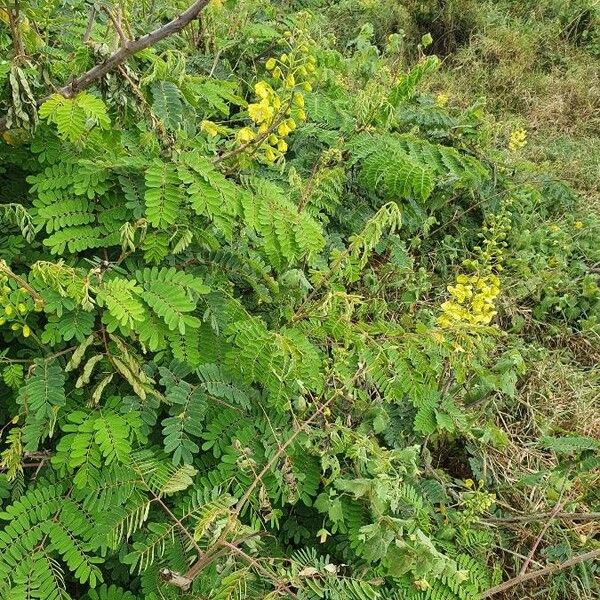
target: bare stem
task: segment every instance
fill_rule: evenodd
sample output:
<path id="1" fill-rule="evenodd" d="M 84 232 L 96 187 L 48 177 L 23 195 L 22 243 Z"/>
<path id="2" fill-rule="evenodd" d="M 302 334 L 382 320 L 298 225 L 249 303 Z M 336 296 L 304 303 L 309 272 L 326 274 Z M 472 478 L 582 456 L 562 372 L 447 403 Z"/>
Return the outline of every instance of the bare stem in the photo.
<path id="1" fill-rule="evenodd" d="M 600 549 L 596 549 L 591 551 L 575 556 L 562 563 L 549 565 L 541 569 L 517 576 L 483 592 L 481 598 L 483 599 L 491 597 L 515 586 L 533 579 L 561 571 L 586 561 L 595 560 L 600 557 Z"/>

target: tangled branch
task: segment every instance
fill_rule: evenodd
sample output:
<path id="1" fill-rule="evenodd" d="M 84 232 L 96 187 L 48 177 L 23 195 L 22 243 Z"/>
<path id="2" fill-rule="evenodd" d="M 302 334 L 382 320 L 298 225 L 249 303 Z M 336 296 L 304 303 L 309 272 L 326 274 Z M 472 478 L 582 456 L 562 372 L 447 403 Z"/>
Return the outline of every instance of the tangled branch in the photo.
<path id="1" fill-rule="evenodd" d="M 119 49 L 102 62 L 96 65 L 57 90 L 57 93 L 69 98 L 84 90 L 113 70 L 117 68 L 132 56 L 154 45 L 163 39 L 179 32 L 192 22 L 208 4 L 209 0 L 196 0 L 188 9 L 166 24 L 151 32 L 131 41 L 121 37 L 122 43 Z M 0 134 L 7 130 L 7 119 L 3 117 L 0 121 Z M 38 106 L 46 100 L 45 97 L 37 101 Z"/>

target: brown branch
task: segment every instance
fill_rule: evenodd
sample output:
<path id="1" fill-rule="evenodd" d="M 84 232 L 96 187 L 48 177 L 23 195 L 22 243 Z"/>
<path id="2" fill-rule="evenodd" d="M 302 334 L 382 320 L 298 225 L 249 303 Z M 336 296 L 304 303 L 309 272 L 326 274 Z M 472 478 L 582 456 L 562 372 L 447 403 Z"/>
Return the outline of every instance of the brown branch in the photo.
<path id="1" fill-rule="evenodd" d="M 79 92 L 87 88 L 123 63 L 135 54 L 180 31 L 192 22 L 206 6 L 210 0 L 196 0 L 189 8 L 168 23 L 153 31 L 127 43 L 121 47 L 104 61 L 96 65 L 64 86 L 58 89 L 57 93 L 69 99 Z M 6 130 L 6 119 L 0 119 L 0 133 Z M 36 101 L 39 106 L 46 98 Z"/>
<path id="2" fill-rule="evenodd" d="M 44 301 L 42 297 L 28 282 L 18 275 L 13 272 L 8 265 L 5 260 L 0 260 L 0 273 L 3 273 L 17 282 L 19 286 L 25 289 L 30 295 L 35 300 L 43 303 Z M 1 123 L 0 125 L 0 132 L 1 130 Z"/>
<path id="3" fill-rule="evenodd" d="M 566 569 L 583 562 L 600 558 L 600 549 L 596 549 L 573 557 L 561 563 L 546 566 L 544 568 L 521 575 L 508 580 L 503 583 L 489 589 L 482 593 L 481 598 L 483 599 L 488 598 L 527 581 L 543 576 L 552 574 Z"/>
<path id="4" fill-rule="evenodd" d="M 101 78 L 135 54 L 155 44 L 161 40 L 180 31 L 196 18 L 202 9 L 208 4 L 209 0 L 196 0 L 188 9 L 165 25 L 128 43 L 120 48 L 103 62 L 95 66 L 58 90 L 58 93 L 66 97 L 70 97 L 89 86 L 97 80 Z"/>
<path id="5" fill-rule="evenodd" d="M 96 14 L 96 10 L 95 6 L 92 6 L 88 19 L 85 32 L 82 40 L 85 45 L 89 42 L 93 28 L 95 18 Z"/>
<path id="6" fill-rule="evenodd" d="M 15 1 L 14 8 L 9 7 L 5 8 L 8 17 L 13 45 L 14 57 L 17 60 L 21 60 L 25 55 L 25 51 L 20 29 L 19 16 L 19 6 L 18 1 Z"/>
<path id="7" fill-rule="evenodd" d="M 578 512 L 574 513 L 562 512 L 558 512 L 554 514 L 550 512 L 545 512 L 543 513 L 505 517 L 490 517 L 482 520 L 483 522 L 492 524 L 496 523 L 500 524 L 521 523 L 525 523 L 533 521 L 551 519 L 564 519 L 574 521 L 587 521 L 600 520 L 600 512 Z"/>
<path id="8" fill-rule="evenodd" d="M 338 396 L 337 390 L 326 402 L 317 409 L 313 415 L 302 424 L 278 450 L 272 458 L 256 476 L 251 484 L 238 502 L 231 513 L 229 522 L 223 530 L 218 540 L 216 541 L 211 550 L 207 551 L 198 561 L 191 566 L 185 575 L 186 579 L 193 580 L 204 567 L 211 562 L 222 549 L 226 542 L 226 537 L 251 495 L 267 473 L 273 466 L 285 451 L 296 439 L 304 429 L 314 421 L 333 401 Z M 355 378 L 362 372 L 360 371 L 355 376 Z"/>
<path id="9" fill-rule="evenodd" d="M 563 505 L 563 502 L 559 500 L 552 511 L 551 515 L 546 522 L 542 528 L 535 541 L 527 557 L 523 564 L 521 569 L 519 573 L 519 577 L 525 575 L 538 547 L 556 515 L 561 509 Z"/>
<path id="10" fill-rule="evenodd" d="M 298 597 L 285 583 L 281 581 L 267 569 L 262 566 L 258 561 L 233 544 L 224 541 L 224 546 L 239 556 L 251 566 L 255 568 L 259 573 L 271 580 L 272 583 L 277 586 L 277 590 L 283 590 L 290 598 L 298 599 Z"/>

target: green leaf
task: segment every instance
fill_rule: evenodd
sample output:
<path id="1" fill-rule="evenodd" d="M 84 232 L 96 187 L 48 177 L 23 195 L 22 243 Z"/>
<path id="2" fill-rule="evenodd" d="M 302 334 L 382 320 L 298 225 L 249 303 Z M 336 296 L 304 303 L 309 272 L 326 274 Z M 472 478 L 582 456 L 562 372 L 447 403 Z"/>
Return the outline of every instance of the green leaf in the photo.
<path id="1" fill-rule="evenodd" d="M 179 89 L 174 83 L 167 81 L 154 81 L 151 86 L 151 91 L 153 100 L 152 105 L 153 112 L 162 120 L 167 129 L 176 129 L 180 124 L 183 114 L 183 103 Z"/>
<path id="2" fill-rule="evenodd" d="M 149 222 L 152 226 L 162 230 L 176 223 L 182 198 L 177 171 L 173 165 L 156 159 L 146 171 L 145 176 L 146 190 L 145 195 L 146 215 Z"/>

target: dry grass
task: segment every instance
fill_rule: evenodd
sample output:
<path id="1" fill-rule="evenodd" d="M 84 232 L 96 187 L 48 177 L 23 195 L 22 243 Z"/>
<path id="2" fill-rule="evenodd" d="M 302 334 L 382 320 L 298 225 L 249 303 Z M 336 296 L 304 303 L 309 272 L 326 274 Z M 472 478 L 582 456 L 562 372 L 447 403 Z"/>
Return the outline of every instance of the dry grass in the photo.
<path id="1" fill-rule="evenodd" d="M 578 367 L 572 354 L 562 351 L 550 352 L 548 357 L 534 365 L 520 392 L 520 402 L 528 406 L 533 420 L 542 434 L 552 432 L 568 431 L 580 435 L 594 437 L 600 440 L 600 364 L 587 368 Z"/>

